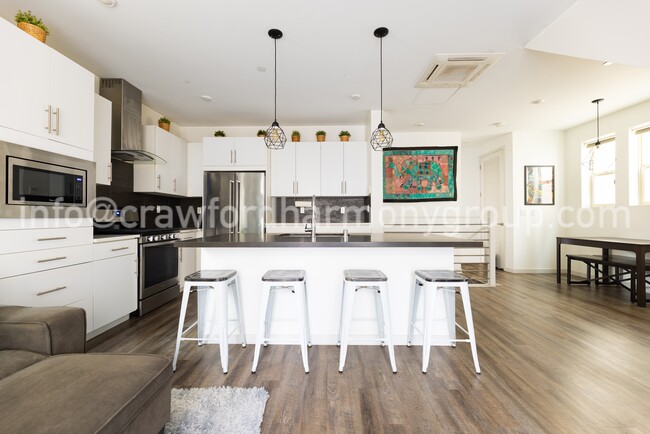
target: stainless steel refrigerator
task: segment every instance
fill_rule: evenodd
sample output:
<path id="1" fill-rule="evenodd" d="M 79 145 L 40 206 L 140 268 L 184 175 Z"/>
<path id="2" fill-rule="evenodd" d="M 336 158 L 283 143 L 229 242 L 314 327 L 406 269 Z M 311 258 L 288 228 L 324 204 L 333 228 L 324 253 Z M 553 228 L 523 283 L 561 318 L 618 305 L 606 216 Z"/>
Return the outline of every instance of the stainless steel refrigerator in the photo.
<path id="1" fill-rule="evenodd" d="M 204 204 L 203 226 L 204 236 L 232 233 L 265 233 L 265 172 L 204 172 Z"/>

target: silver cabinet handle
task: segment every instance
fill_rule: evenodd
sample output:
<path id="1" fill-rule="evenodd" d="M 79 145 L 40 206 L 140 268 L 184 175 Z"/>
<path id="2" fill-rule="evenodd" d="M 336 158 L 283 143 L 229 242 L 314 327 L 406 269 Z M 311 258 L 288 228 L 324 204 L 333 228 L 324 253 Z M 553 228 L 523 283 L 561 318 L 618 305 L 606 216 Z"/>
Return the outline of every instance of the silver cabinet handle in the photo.
<path id="1" fill-rule="evenodd" d="M 176 192 L 177 188 L 177 180 L 175 177 L 173 180 L 173 191 Z"/>
<path id="2" fill-rule="evenodd" d="M 157 175 L 157 189 L 160 189 L 161 187 L 161 175 L 159 175 L 161 174 Z"/>
<path id="3" fill-rule="evenodd" d="M 56 288 L 44 291 L 39 292 L 35 295 L 39 296 L 54 292 L 62 290 L 67 288 L 67 286 L 62 286 Z"/>
<path id="4" fill-rule="evenodd" d="M 184 250 L 183 248 L 179 248 L 179 261 L 182 262 L 183 262 L 183 250 Z"/>
<path id="5" fill-rule="evenodd" d="M 51 105 L 48 105 L 46 109 L 45 110 L 47 113 L 47 124 L 45 127 L 45 128 L 50 134 L 52 131 L 52 120 L 51 118 L 52 114 L 51 109 Z"/>
<path id="6" fill-rule="evenodd" d="M 57 257 L 53 258 L 45 259 L 38 260 L 37 263 L 44 263 L 61 260 L 67 259 L 67 257 L 65 256 L 60 256 L 62 257 Z"/>
<path id="7" fill-rule="evenodd" d="M 230 163 L 233 164 L 233 151 L 231 148 L 230 153 Z"/>
<path id="8" fill-rule="evenodd" d="M 56 117 L 56 121 L 55 123 L 56 127 L 51 130 L 55 132 L 57 136 L 60 135 L 60 130 L 59 123 L 60 117 L 60 108 L 57 107 L 55 111 L 54 110 L 54 114 Z"/>
<path id="9" fill-rule="evenodd" d="M 347 181 L 343 181 L 344 185 L 344 194 L 347 194 Z"/>
<path id="10" fill-rule="evenodd" d="M 234 151 L 234 164 L 238 163 L 237 162 L 237 159 L 236 148 Z"/>
<path id="11" fill-rule="evenodd" d="M 108 165 L 109 173 L 108 180 L 111 181 L 112 181 L 112 163 L 109 163 Z"/>
<path id="12" fill-rule="evenodd" d="M 299 182 L 297 181 L 295 181 L 296 185 L 296 193 L 294 194 L 299 194 Z"/>
<path id="13" fill-rule="evenodd" d="M 60 240 L 64 240 L 68 238 L 65 236 L 61 236 L 63 237 L 58 237 L 40 238 L 36 240 L 39 241 L 49 241 Z"/>
<path id="14" fill-rule="evenodd" d="M 123 250 L 127 250 L 129 248 L 127 247 L 122 247 L 118 248 L 113 248 L 112 251 L 114 252 Z"/>
<path id="15" fill-rule="evenodd" d="M 345 190 L 344 183 L 344 181 L 341 181 L 341 194 L 344 194 Z"/>

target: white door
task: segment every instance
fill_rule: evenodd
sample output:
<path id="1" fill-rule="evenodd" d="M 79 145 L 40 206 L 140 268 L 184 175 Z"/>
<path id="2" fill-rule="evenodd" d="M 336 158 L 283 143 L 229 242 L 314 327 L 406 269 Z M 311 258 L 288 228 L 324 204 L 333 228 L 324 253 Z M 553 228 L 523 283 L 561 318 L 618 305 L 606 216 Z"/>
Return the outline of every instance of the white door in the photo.
<path id="1" fill-rule="evenodd" d="M 94 307 L 94 328 L 97 329 L 130 313 L 137 309 L 137 294 L 138 262 L 137 255 L 131 254 L 94 262 L 94 283 L 93 287 L 94 293 L 93 301 Z"/>
<path id="2" fill-rule="evenodd" d="M 203 166 L 231 166 L 234 162 L 234 138 L 210 137 L 203 138 Z"/>
<path id="3" fill-rule="evenodd" d="M 345 196 L 368 196 L 369 186 L 368 158 L 369 146 L 367 142 L 356 142 L 344 142 L 344 158 L 343 162 L 344 176 L 345 183 L 343 192 Z"/>
<path id="4" fill-rule="evenodd" d="M 296 142 L 296 179 L 297 187 L 296 191 L 298 196 L 307 196 L 320 195 L 320 142 Z"/>
<path id="5" fill-rule="evenodd" d="M 203 143 L 198 143 L 187 143 L 187 196 L 192 197 L 203 197 Z"/>
<path id="6" fill-rule="evenodd" d="M 234 151 L 234 163 L 238 166 L 266 166 L 267 160 L 267 149 L 263 138 L 255 137 L 240 137 L 235 138 Z"/>
<path id="7" fill-rule="evenodd" d="M 172 193 L 178 195 L 183 196 L 187 196 L 187 172 L 188 168 L 187 153 L 187 143 L 182 139 L 172 135 Z"/>
<path id="8" fill-rule="evenodd" d="M 112 102 L 96 94 L 95 95 L 95 116 L 94 139 L 94 151 L 93 156 L 96 163 L 96 184 L 110 185 L 112 173 L 111 158 L 111 148 Z"/>
<path id="9" fill-rule="evenodd" d="M 504 174 L 504 166 L 503 151 L 501 150 L 483 156 L 480 161 L 481 179 L 481 205 L 484 215 L 488 213 L 490 220 L 490 224 L 493 228 L 492 234 L 493 238 L 490 242 L 490 249 L 493 249 L 495 256 L 496 268 L 503 269 L 505 262 L 505 230 L 503 220 L 505 211 L 504 208 L 505 203 Z"/>
<path id="10" fill-rule="evenodd" d="M 271 151 L 271 169 L 270 167 L 271 196 L 284 196 L 288 197 L 296 195 L 295 177 L 296 171 L 296 142 L 286 142 L 284 149 Z"/>

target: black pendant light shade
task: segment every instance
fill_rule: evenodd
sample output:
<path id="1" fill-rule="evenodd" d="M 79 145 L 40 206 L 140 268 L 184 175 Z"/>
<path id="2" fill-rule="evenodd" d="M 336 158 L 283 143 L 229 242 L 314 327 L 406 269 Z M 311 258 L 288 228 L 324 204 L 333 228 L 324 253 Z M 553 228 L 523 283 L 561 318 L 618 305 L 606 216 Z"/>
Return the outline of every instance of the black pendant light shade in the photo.
<path id="1" fill-rule="evenodd" d="M 270 127 L 267 129 L 267 133 L 264 139 L 267 148 L 275 150 L 284 148 L 287 138 L 284 132 L 277 121 L 277 40 L 281 38 L 283 34 L 279 29 L 269 29 L 268 34 L 274 41 L 274 120 Z"/>
<path id="2" fill-rule="evenodd" d="M 392 147 L 393 139 L 392 135 L 383 122 L 383 39 L 389 32 L 386 27 L 380 27 L 374 30 L 374 36 L 380 39 L 380 122 L 376 130 L 372 132 L 370 143 L 373 149 L 378 151 Z"/>

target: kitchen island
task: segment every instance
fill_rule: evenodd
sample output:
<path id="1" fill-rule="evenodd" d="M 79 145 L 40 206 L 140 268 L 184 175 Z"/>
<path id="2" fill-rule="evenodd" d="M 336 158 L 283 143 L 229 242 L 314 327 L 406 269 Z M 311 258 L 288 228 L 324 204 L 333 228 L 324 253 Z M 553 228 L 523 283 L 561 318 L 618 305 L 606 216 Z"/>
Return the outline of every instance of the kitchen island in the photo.
<path id="1" fill-rule="evenodd" d="M 364 235 L 351 235 L 346 239 L 340 234 L 319 234 L 313 242 L 310 234 L 260 234 L 243 233 L 219 235 L 176 242 L 177 247 L 201 249 L 201 269 L 233 269 L 238 271 L 246 336 L 249 343 L 255 343 L 262 276 L 268 269 L 302 269 L 306 271 L 309 314 L 313 344 L 336 344 L 338 332 L 344 269 L 378 269 L 387 274 L 393 331 L 393 343 L 400 345 L 406 344 L 410 296 L 414 270 L 419 269 L 454 269 L 454 248 L 481 248 L 483 242 L 423 233 L 376 233 Z M 276 297 L 271 334 L 273 338 L 288 342 L 295 338 L 296 322 L 295 301 L 281 290 Z M 371 291 L 360 291 L 356 296 L 351 336 L 374 338 L 377 332 L 374 301 Z M 441 296 L 436 309 L 435 334 L 443 338 L 447 333 L 445 307 Z M 232 342 L 237 342 L 238 337 L 235 332 Z M 420 343 L 421 339 L 416 338 L 414 343 Z"/>

